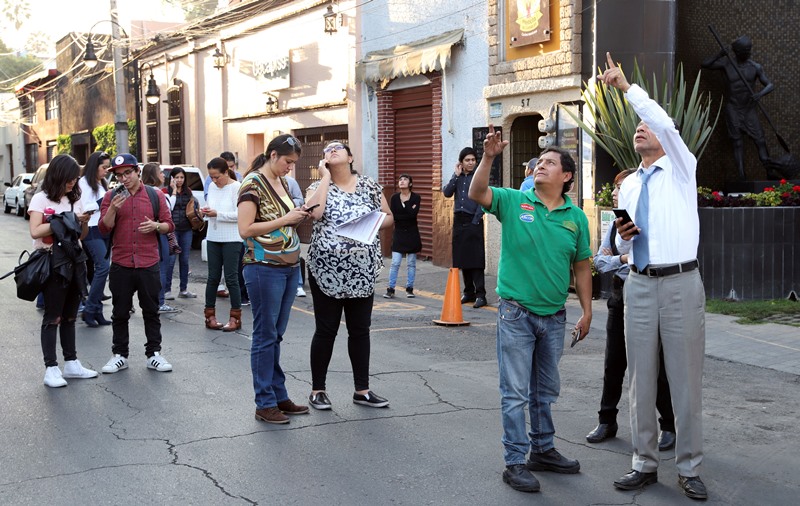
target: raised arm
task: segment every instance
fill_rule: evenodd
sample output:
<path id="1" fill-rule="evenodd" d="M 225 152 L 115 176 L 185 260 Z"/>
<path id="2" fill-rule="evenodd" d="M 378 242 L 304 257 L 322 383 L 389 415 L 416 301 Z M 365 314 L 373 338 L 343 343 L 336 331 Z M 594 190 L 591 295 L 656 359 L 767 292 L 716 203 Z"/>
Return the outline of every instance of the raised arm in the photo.
<path id="1" fill-rule="evenodd" d="M 503 141 L 501 137 L 501 132 L 495 132 L 493 125 L 490 124 L 488 133 L 483 143 L 484 151 L 482 159 L 475 172 L 471 182 L 468 194 L 469 198 L 473 200 L 482 206 L 487 208 L 491 206 L 493 195 L 492 189 L 488 186 L 491 167 L 495 157 L 502 153 L 503 149 L 509 144 L 509 141 Z"/>

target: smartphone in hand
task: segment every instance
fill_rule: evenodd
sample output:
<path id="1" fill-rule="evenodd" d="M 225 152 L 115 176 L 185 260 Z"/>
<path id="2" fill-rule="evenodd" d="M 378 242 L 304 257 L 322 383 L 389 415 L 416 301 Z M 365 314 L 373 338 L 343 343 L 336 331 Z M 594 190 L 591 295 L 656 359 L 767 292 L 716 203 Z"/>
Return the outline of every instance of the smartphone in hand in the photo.
<path id="1" fill-rule="evenodd" d="M 623 225 L 633 221 L 632 220 L 627 210 L 619 208 L 614 208 L 613 211 L 617 218 L 622 218 L 622 223 Z M 639 234 L 639 230 L 634 230 L 633 232 L 634 236 Z"/>
<path id="2" fill-rule="evenodd" d="M 572 338 L 570 346 L 571 348 L 575 346 L 580 339 L 580 333 L 578 329 L 574 327 L 571 334 Z"/>
<path id="3" fill-rule="evenodd" d="M 319 203 L 305 209 L 306 212 L 310 212 L 317 208 L 320 204 Z"/>
<path id="4" fill-rule="evenodd" d="M 131 196 L 130 192 L 129 191 L 124 185 L 121 185 L 117 187 L 116 192 L 115 190 L 116 195 L 121 195 L 125 198 L 127 198 Z"/>

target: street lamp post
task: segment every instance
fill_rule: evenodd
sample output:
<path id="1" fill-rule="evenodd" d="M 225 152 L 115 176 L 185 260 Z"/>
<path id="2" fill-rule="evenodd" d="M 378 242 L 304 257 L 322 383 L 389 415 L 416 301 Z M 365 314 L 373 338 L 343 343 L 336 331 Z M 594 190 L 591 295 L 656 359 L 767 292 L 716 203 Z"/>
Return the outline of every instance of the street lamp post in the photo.
<path id="1" fill-rule="evenodd" d="M 109 0 L 112 30 L 112 49 L 114 69 L 113 77 L 115 89 L 115 99 L 116 105 L 114 121 L 115 125 L 116 143 L 117 153 L 129 153 L 129 137 L 126 106 L 127 102 L 126 85 L 122 60 L 122 48 L 120 36 L 120 26 L 118 20 L 117 0 Z M 92 42 L 92 31 L 96 25 L 104 21 L 98 21 L 89 31 L 84 60 L 85 65 L 90 69 L 95 67 L 98 62 Z"/>

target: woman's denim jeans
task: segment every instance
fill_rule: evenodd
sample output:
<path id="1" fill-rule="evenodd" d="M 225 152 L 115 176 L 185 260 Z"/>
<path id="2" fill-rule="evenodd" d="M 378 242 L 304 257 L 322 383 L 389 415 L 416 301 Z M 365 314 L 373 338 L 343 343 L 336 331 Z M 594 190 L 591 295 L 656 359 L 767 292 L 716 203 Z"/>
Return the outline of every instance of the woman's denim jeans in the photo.
<path id="1" fill-rule="evenodd" d="M 560 379 L 558 366 L 563 350 L 565 335 L 566 312 L 564 308 L 549 316 L 538 316 L 501 298 L 497 320 L 497 354 L 499 367 L 502 421 L 504 431 L 503 438 L 505 465 L 525 464 L 527 452 L 542 453 L 554 447 L 553 441 L 555 430 L 551 414 L 551 404 L 557 400 L 560 390 Z M 530 415 L 530 432 L 526 435 L 525 406 L 527 402 Z"/>
<path id="2" fill-rule="evenodd" d="M 179 276 L 180 280 L 179 291 L 182 292 L 186 291 L 188 287 L 189 269 L 189 257 L 192 240 L 193 232 L 191 229 L 184 231 L 174 231 L 176 237 L 182 252 L 178 255 L 170 255 L 167 272 L 165 280 L 166 284 L 164 288 L 165 292 L 172 292 L 172 281 L 176 259 L 179 261 Z"/>
<path id="3" fill-rule="evenodd" d="M 403 254 L 398 252 L 393 251 L 388 284 L 389 288 L 395 289 L 399 270 L 402 260 Z M 407 253 L 407 279 L 406 288 L 413 288 L 415 279 L 416 269 L 416 253 Z"/>
<path id="4" fill-rule="evenodd" d="M 291 308 L 296 295 L 299 267 L 274 267 L 255 264 L 244 264 L 243 273 L 250 299 L 253 317 L 253 328 L 251 350 L 251 366 L 256 405 L 257 409 L 273 407 L 289 398 L 285 385 L 285 375 L 280 365 L 280 345 L 287 327 Z"/>
<path id="5" fill-rule="evenodd" d="M 88 314 L 95 314 L 102 312 L 102 298 L 108 276 L 110 263 L 107 257 L 106 259 L 107 247 L 106 240 L 100 235 L 98 227 L 90 227 L 87 237 L 82 241 L 85 252 L 90 256 L 94 264 L 94 272 L 89 291 L 89 293 L 84 305 L 84 312 Z"/>

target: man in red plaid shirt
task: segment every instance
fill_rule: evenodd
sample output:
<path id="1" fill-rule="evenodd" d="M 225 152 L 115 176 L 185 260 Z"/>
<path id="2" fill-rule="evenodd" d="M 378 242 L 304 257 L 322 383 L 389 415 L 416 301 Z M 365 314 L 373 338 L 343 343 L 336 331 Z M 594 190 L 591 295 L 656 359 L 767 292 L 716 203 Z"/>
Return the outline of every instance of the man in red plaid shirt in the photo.
<path id="1" fill-rule="evenodd" d="M 145 349 L 148 369 L 164 372 L 172 370 L 172 365 L 160 353 L 162 340 L 158 301 L 161 284 L 160 278 L 158 234 L 166 234 L 174 230 L 170 209 L 162 192 L 154 192 L 158 202 L 158 216 L 154 216 L 154 207 L 146 187 L 140 180 L 140 171 L 136 158 L 128 153 L 115 156 L 112 160 L 112 169 L 120 185 L 112 192 L 107 192 L 101 204 L 100 232 L 105 235 L 112 234 L 111 247 L 111 265 L 109 275 L 109 285 L 112 295 L 112 326 L 113 334 L 112 357 L 102 369 L 102 373 L 114 373 L 128 367 L 129 344 L 129 329 L 128 325 L 133 304 L 133 294 L 137 292 L 142 313 L 146 338 Z"/>

